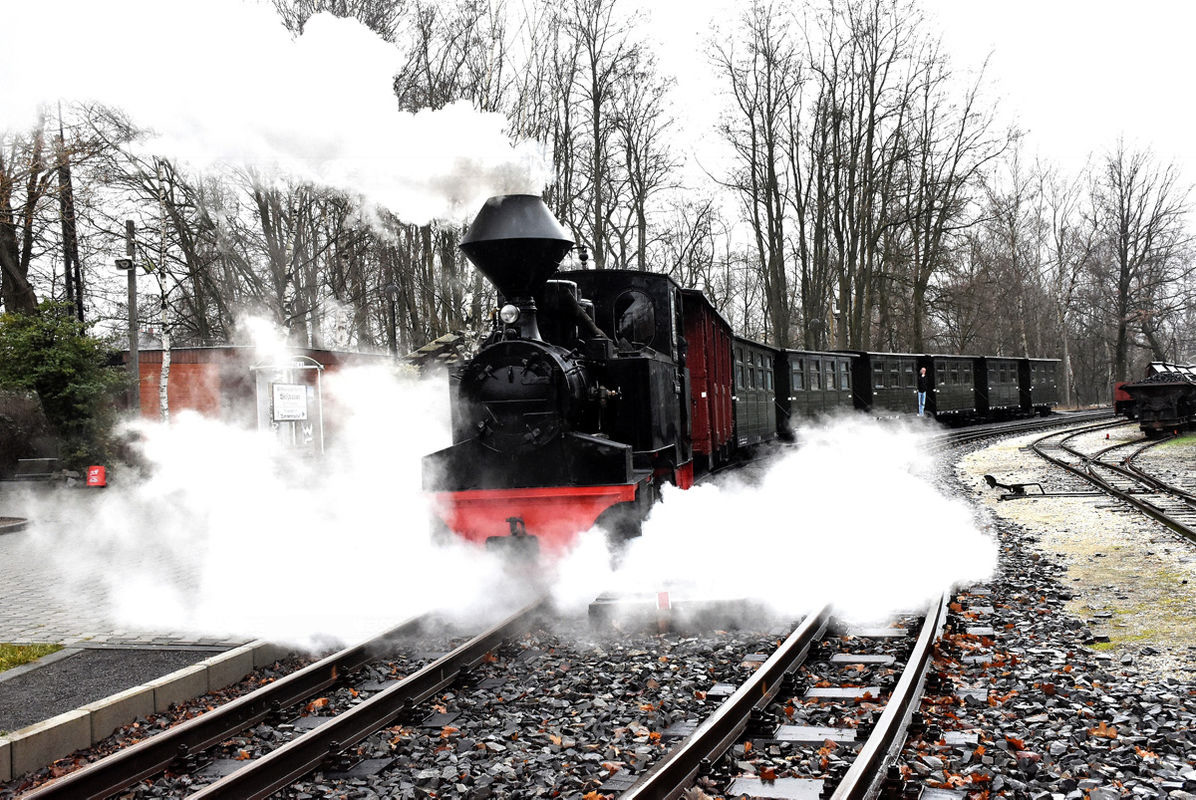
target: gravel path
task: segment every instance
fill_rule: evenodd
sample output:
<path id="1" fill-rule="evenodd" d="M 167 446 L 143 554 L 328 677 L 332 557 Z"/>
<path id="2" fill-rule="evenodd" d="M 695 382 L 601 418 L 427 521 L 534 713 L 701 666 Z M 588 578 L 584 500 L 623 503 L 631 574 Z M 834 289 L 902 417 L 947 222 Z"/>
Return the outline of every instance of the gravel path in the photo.
<path id="1" fill-rule="evenodd" d="M 205 650 L 155 650 L 93 649 L 83 650 L 6 680 L 0 672 L 0 735 L 55 716 L 198 662 L 215 654 Z"/>

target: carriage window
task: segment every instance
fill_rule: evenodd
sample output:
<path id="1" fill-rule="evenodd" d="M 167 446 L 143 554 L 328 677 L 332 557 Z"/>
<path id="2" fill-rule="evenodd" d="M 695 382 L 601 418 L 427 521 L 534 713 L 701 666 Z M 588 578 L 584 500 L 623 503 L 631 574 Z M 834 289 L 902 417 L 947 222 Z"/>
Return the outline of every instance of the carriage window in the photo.
<path id="1" fill-rule="evenodd" d="M 901 374 L 899 365 L 895 363 L 890 367 L 889 374 L 889 388 L 899 388 L 901 385 Z"/>
<path id="2" fill-rule="evenodd" d="M 766 389 L 770 391 L 774 391 L 774 381 L 773 372 L 770 370 L 766 370 L 765 373 Z"/>
<path id="3" fill-rule="evenodd" d="M 959 370 L 958 365 L 952 365 L 950 369 L 950 385 L 959 385 Z"/>
<path id="4" fill-rule="evenodd" d="M 741 390 L 744 386 L 744 377 L 743 364 L 738 362 L 736 364 L 736 389 Z"/>
<path id="5" fill-rule="evenodd" d="M 810 390 L 817 390 L 821 388 L 821 364 L 815 359 L 810 362 L 811 371 L 810 374 Z"/>
<path id="6" fill-rule="evenodd" d="M 615 300 L 614 307 L 615 328 L 618 338 L 649 347 L 653 342 L 655 331 L 654 309 L 651 299 L 642 291 L 632 289 L 624 292 Z"/>
<path id="7" fill-rule="evenodd" d="M 844 390 L 848 390 L 851 388 L 850 383 L 850 372 L 849 365 L 844 363 L 840 365 L 841 369 L 840 378 L 840 389 Z"/>
<path id="8" fill-rule="evenodd" d="M 880 389 L 884 388 L 884 372 L 882 364 L 878 364 L 873 367 L 873 384 L 875 389 Z"/>
<path id="9" fill-rule="evenodd" d="M 913 388 L 916 382 L 914 376 L 915 372 L 913 364 L 906 364 L 906 365 L 902 373 L 902 387 L 907 388 Z"/>
<path id="10" fill-rule="evenodd" d="M 796 363 L 792 370 L 792 383 L 793 389 L 799 391 L 804 389 L 804 362 L 799 359 Z"/>

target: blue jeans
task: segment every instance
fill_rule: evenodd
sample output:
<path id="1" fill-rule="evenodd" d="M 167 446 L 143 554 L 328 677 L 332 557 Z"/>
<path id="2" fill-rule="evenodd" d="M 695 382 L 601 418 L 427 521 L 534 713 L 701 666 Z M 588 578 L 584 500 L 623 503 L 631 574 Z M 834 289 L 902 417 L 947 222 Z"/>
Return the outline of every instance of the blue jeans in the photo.
<path id="1" fill-rule="evenodd" d="M 926 392 L 917 392 L 918 404 L 918 416 L 924 416 L 925 403 L 926 399 Z"/>

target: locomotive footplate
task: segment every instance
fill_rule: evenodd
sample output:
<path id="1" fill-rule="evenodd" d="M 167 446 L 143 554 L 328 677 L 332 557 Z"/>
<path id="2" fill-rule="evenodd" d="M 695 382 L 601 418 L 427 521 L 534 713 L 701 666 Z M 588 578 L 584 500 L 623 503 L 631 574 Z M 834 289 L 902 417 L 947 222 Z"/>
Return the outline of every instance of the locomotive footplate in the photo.
<path id="1" fill-rule="evenodd" d="M 623 484 L 592 486 L 543 487 L 474 490 L 433 493 L 434 507 L 448 527 L 467 540 L 490 547 L 512 544 L 520 548 L 534 548 L 547 554 L 559 554 L 572 545 L 578 533 L 590 530 L 607 510 L 625 504 L 635 504 L 642 494 L 640 490 L 645 480 Z M 518 545 L 505 540 L 519 540 Z"/>

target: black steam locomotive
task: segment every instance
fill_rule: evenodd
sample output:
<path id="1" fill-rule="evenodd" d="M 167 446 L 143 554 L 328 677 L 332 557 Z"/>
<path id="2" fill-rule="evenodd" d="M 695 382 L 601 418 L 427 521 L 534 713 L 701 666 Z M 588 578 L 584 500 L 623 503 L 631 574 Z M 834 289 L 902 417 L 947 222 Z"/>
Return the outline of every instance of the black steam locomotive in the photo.
<path id="1" fill-rule="evenodd" d="M 792 419 L 854 408 L 880 414 L 916 411 L 916 373 L 925 366 L 932 386 L 926 410 L 941 419 L 963 420 L 1039 412 L 1047 414 L 1057 400 L 1054 360 L 857 352 L 816 352 L 779 349 L 738 337 L 701 291 L 682 288 L 664 274 L 616 270 L 556 271 L 574 244 L 537 195 L 509 195 L 489 199 L 462 240 L 461 249 L 498 290 L 502 300 L 492 330 L 476 354 L 452 375 L 453 446 L 424 457 L 424 484 L 448 529 L 478 544 L 526 537 L 551 554 L 568 548 L 578 534 L 598 524 L 615 535 L 632 535 L 665 482 L 689 489 L 696 475 L 728 461 L 743 449 L 790 435 Z"/>
<path id="2" fill-rule="evenodd" d="M 581 271 L 549 279 L 574 244 L 537 195 L 492 197 L 478 215 L 460 246 L 467 256 L 494 284 L 503 300 L 494 329 L 473 358 L 454 376 L 454 445 L 425 458 L 425 488 L 435 493 L 447 526 L 464 537 L 481 543 L 497 535 L 535 535 L 546 550 L 559 551 L 596 522 L 622 532 L 634 527 L 664 480 L 686 487 L 692 483 L 692 456 L 690 443 L 684 344 L 675 322 L 680 319 L 680 292 L 667 277 L 648 273 Z"/>

